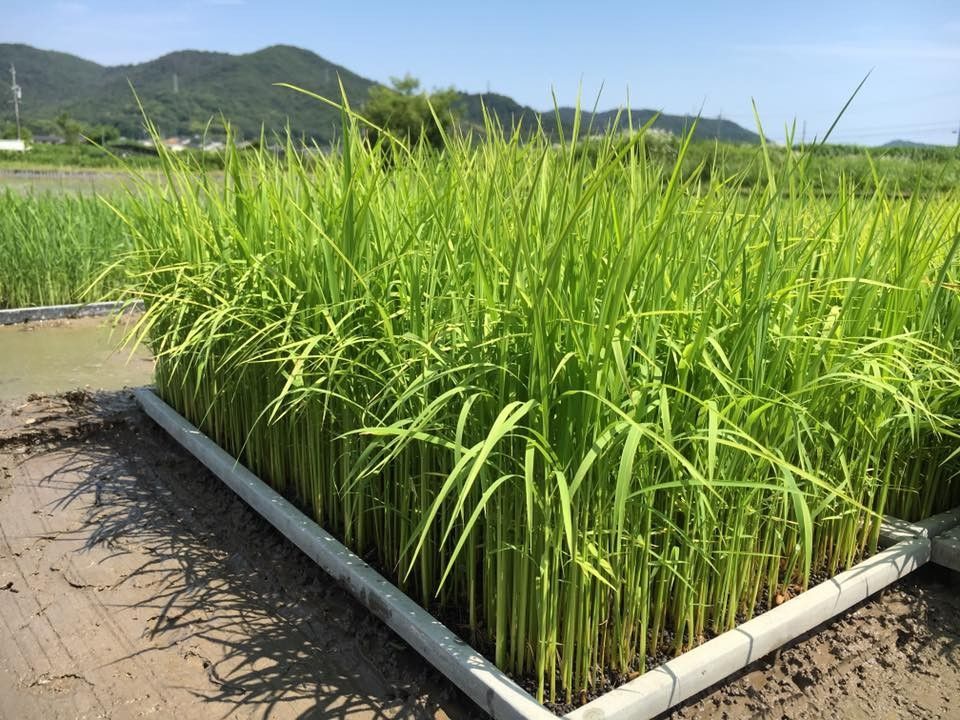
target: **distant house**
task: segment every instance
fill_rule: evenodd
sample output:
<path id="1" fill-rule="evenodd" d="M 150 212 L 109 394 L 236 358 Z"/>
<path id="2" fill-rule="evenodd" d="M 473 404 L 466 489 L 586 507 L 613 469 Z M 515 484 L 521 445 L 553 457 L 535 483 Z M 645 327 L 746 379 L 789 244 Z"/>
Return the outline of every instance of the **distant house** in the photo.
<path id="1" fill-rule="evenodd" d="M 180 152 L 186 149 L 186 146 L 190 143 L 189 139 L 182 139 L 175 137 L 171 137 L 163 140 L 163 144 L 167 147 L 167 149 L 173 152 Z"/>
<path id="2" fill-rule="evenodd" d="M 25 152 L 27 148 L 25 143 L 23 140 L 9 139 L 0 139 L 0 152 Z"/>

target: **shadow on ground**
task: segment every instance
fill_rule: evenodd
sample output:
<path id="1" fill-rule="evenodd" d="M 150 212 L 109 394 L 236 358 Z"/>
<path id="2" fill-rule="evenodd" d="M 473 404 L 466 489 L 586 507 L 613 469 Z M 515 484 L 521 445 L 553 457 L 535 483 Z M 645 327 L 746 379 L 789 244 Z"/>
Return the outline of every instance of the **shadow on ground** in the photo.
<path id="1" fill-rule="evenodd" d="M 106 553 L 96 563 L 123 569 L 108 592 L 113 612 L 146 618 L 140 649 L 110 661 L 121 665 L 132 656 L 177 655 L 206 676 L 200 690 L 187 688 L 198 702 L 217 706 L 219 716 L 243 709 L 243 716 L 316 718 L 473 717 L 480 714 L 459 692 L 208 472 L 135 408 L 127 394 L 88 401 L 100 421 L 90 422 L 82 442 L 59 442 L 47 452 L 56 460 L 39 482 L 56 490 L 53 513 L 83 508 L 82 553 Z"/>

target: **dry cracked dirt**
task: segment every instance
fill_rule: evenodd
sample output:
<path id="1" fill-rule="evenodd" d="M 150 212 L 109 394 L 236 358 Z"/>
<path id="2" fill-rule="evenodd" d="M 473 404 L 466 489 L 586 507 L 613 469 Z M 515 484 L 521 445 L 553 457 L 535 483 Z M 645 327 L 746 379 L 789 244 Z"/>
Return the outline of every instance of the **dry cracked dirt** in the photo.
<path id="1" fill-rule="evenodd" d="M 280 536 L 143 415 L 127 391 L 92 394 L 79 391 L 51 397 L 36 396 L 0 405 L 0 720 L 100 718 L 474 718 L 481 714 L 465 697 Z M 960 576 L 935 568 L 926 568 L 668 715 L 677 719 L 752 718 L 955 718 L 960 720 Z"/>

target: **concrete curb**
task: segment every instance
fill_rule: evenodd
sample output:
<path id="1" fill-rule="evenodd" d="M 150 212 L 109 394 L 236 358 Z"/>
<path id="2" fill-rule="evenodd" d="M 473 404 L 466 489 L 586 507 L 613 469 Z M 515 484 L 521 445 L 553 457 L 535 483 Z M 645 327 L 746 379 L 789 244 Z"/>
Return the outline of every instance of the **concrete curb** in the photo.
<path id="1" fill-rule="evenodd" d="M 893 545 L 900 541 L 915 537 L 933 538 L 956 526 L 960 525 L 960 506 L 939 514 L 931 516 L 922 520 L 912 523 L 888 515 L 882 520 L 879 538 L 880 545 L 884 547 Z"/>
<path id="2" fill-rule="evenodd" d="M 148 389 L 136 389 L 133 394 L 149 416 L 153 419 L 246 502 L 414 648 L 419 653 L 494 718 L 506 720 L 556 720 L 556 716 L 547 710 L 501 671 L 330 535 L 235 460 Z"/>
<path id="3" fill-rule="evenodd" d="M 890 516 L 885 516 L 881 524 L 878 543 L 881 548 L 886 548 L 894 545 L 902 541 L 918 537 L 926 537 L 927 533 L 925 529 L 898 518 Z"/>
<path id="4" fill-rule="evenodd" d="M 135 389 L 134 394 L 146 413 L 244 500 L 411 645 L 418 652 L 494 718 L 548 720 L 557 718 L 523 689 L 365 563 L 209 439 L 148 389 Z M 884 522 L 880 538 L 899 539 L 896 544 L 817 586 L 563 716 L 569 720 L 648 720 L 718 683 L 730 675 L 834 617 L 930 561 L 932 542 L 930 537 L 957 523 L 959 509 L 913 524 L 890 518 Z M 960 531 L 958 527 L 956 544 L 960 551 Z"/>
<path id="5" fill-rule="evenodd" d="M 947 511 L 916 522 L 913 524 L 926 532 L 926 537 L 935 537 L 960 524 L 960 506 Z"/>
<path id="6" fill-rule="evenodd" d="M 36 321 L 108 315 L 114 313 L 134 312 L 143 310 L 143 303 L 139 300 L 131 302 L 106 302 L 50 306 L 43 306 L 0 310 L 0 325 L 6 325 Z"/>
<path id="7" fill-rule="evenodd" d="M 957 527 L 938 536 L 932 541 L 931 561 L 960 573 L 960 527 Z"/>

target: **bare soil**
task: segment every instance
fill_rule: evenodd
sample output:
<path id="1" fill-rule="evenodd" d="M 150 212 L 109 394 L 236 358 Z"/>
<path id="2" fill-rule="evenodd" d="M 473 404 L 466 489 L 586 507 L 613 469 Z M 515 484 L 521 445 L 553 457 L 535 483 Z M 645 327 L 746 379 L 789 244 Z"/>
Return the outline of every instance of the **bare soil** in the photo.
<path id="1" fill-rule="evenodd" d="M 53 397 L 37 397 L 0 404 L 0 720 L 79 718 L 475 718 L 479 710 L 143 415 L 127 392 L 89 394 L 81 391 Z M 884 593 L 669 715 L 673 718 L 870 718 L 960 718 L 960 575 L 927 567 Z"/>
<path id="2" fill-rule="evenodd" d="M 767 720 L 835 720 L 960 719 L 960 575 L 929 564 L 885 591 L 748 668 L 717 689 L 665 716 L 675 720 L 752 718 Z"/>
<path id="3" fill-rule="evenodd" d="M 471 717 L 475 709 L 447 682 L 153 424 L 126 393 L 92 395 L 80 392 L 8 405 L 0 417 L 0 718 L 6 720 L 68 718 L 426 718 Z"/>

